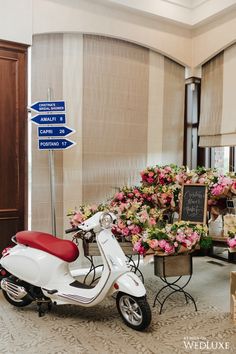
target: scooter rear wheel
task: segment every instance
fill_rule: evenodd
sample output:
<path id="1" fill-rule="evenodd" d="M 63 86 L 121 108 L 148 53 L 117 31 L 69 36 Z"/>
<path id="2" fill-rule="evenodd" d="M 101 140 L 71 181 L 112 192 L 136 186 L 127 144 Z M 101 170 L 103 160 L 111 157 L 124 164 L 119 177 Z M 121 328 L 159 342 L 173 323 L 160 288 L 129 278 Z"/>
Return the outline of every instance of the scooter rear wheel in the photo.
<path id="1" fill-rule="evenodd" d="M 32 298 L 31 298 L 27 295 L 20 299 L 16 297 L 18 296 L 14 296 L 14 294 L 2 289 L 2 292 L 5 299 L 12 305 L 18 307 L 24 307 L 28 305 L 32 302 Z M 17 285 L 21 285 L 20 280 L 14 277 L 15 276 L 10 275 L 8 279 L 14 283 L 17 283 Z"/>
<path id="2" fill-rule="evenodd" d="M 117 296 L 116 303 L 118 311 L 126 325 L 130 327 L 135 330 L 141 331 L 147 328 L 151 321 L 151 312 L 150 307 L 146 299 L 146 297 L 142 297 L 138 298 L 131 295 L 119 292 Z"/>
<path id="3" fill-rule="evenodd" d="M 26 295 L 24 298 L 20 299 L 16 299 L 13 295 L 9 293 L 4 290 L 2 290 L 3 295 L 8 302 L 12 305 L 18 307 L 24 307 L 30 304 L 33 301 Z"/>

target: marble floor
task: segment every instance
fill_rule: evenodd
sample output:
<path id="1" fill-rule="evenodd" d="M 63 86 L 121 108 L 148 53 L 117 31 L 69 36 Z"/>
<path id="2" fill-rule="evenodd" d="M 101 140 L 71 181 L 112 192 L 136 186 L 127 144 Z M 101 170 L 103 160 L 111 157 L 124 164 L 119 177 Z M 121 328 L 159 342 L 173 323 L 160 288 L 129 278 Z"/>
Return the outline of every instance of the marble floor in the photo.
<path id="1" fill-rule="evenodd" d="M 36 311 L 36 305 L 32 304 L 24 308 L 16 308 L 7 303 L 0 292 L 0 354 L 109 354 L 170 354 L 175 353 L 179 354 L 190 353 L 236 353 L 236 327 L 233 323 L 230 316 L 230 271 L 236 271 L 236 265 L 217 259 L 206 257 L 193 257 L 193 274 L 191 280 L 186 289 L 196 301 L 198 311 L 195 311 L 192 301 L 186 304 L 183 294 L 179 293 L 172 296 L 166 303 L 160 316 L 159 311 L 159 304 L 152 308 L 155 294 L 163 285 L 161 280 L 154 275 L 153 263 L 150 258 L 148 263 L 141 265 L 147 291 L 147 296 L 152 312 L 152 321 L 150 327 L 145 332 L 137 332 L 127 327 L 122 321 L 117 311 L 114 299 L 108 298 L 98 305 L 94 307 L 86 309 L 71 305 L 53 306 L 52 310 L 43 317 L 39 318 Z M 208 345 L 218 346 L 213 350 L 206 350 Z M 204 346 L 205 350 L 201 350 L 200 346 Z"/>

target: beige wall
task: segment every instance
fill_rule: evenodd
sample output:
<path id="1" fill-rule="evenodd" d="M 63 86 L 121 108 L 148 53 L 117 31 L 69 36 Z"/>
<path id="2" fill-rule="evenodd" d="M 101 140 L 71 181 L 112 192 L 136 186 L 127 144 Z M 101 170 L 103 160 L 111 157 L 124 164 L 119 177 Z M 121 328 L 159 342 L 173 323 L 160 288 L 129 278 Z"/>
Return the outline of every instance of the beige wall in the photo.
<path id="1" fill-rule="evenodd" d="M 52 0 L 33 0 L 33 34 L 62 32 L 65 33 L 72 32 L 101 35 L 122 39 L 145 46 L 164 54 L 183 64 L 191 66 L 191 54 L 191 30 L 160 20 L 160 21 L 131 12 L 116 8 L 110 8 L 101 4 L 97 4 L 93 1 L 81 0 L 62 0 L 58 1 Z"/>
<path id="2" fill-rule="evenodd" d="M 115 7 L 110 8 L 98 3 L 92 1 L 82 0 L 8 0 L 10 1 L 0 0 L 0 39 L 13 41 L 28 44 L 32 44 L 32 35 L 46 33 L 85 33 L 98 34 L 122 39 L 142 45 L 166 56 L 192 69 L 189 75 L 197 73 L 193 70 L 220 51 L 236 41 L 236 10 L 234 9 L 228 14 L 215 17 L 210 24 L 205 25 L 204 23 L 195 28 L 181 26 L 175 23 L 140 15 L 136 12 L 124 11 Z"/>
<path id="3" fill-rule="evenodd" d="M 145 48 L 126 42 L 109 38 L 86 35 L 84 39 L 84 85 L 83 124 L 83 201 L 86 203 L 107 201 L 122 185 L 135 185 L 140 181 L 139 171 L 146 165 L 147 153 L 147 125 L 148 107 L 149 51 Z"/>
<path id="4" fill-rule="evenodd" d="M 32 0 L 0 0 L 0 39 L 5 40 L 27 44 L 32 44 Z"/>
<path id="5" fill-rule="evenodd" d="M 163 112 L 163 127 L 162 160 L 165 164 L 169 164 L 173 163 L 179 165 L 183 165 L 183 151 L 184 129 L 184 104 L 185 82 L 184 71 L 183 67 L 175 63 L 167 58 L 165 58 L 164 63 L 164 89 Z"/>
<path id="6" fill-rule="evenodd" d="M 192 57 L 192 68 L 199 66 L 224 49 L 228 47 L 236 41 L 236 10 L 232 10 L 232 12 L 215 20 L 212 24 L 204 25 L 197 29 L 193 30 L 192 37 L 192 46 L 193 50 Z"/>
<path id="7" fill-rule="evenodd" d="M 150 50 L 149 55 L 149 93 L 148 116 L 148 142 L 147 165 L 150 166 L 158 164 L 168 164 L 173 163 L 179 165 L 183 164 L 183 148 L 184 126 L 184 99 L 185 81 L 184 68 L 170 60 Z"/>
<path id="8" fill-rule="evenodd" d="M 56 201 L 57 231 L 59 235 L 63 235 L 63 230 L 69 226 L 66 216 L 68 210 L 83 203 L 103 202 L 122 186 L 139 184 L 140 179 L 139 172 L 149 164 L 182 163 L 182 157 L 183 115 L 183 101 L 178 94 L 184 91 L 184 68 L 164 57 L 145 48 L 126 42 L 114 39 L 96 36 L 84 36 L 77 34 L 52 34 L 35 36 L 32 49 L 32 101 L 46 100 L 49 86 L 53 91 L 53 100 L 65 99 L 67 109 L 67 126 L 76 129 L 76 133 L 69 138 L 78 144 L 63 152 L 55 151 Z M 51 228 L 50 187 L 49 174 L 48 151 L 38 151 L 37 146 L 36 126 L 32 124 L 32 228 L 50 232 Z"/>
<path id="9" fill-rule="evenodd" d="M 234 9 L 228 14 L 223 14 L 219 17 L 216 16 L 209 24 L 202 24 L 197 27 L 186 27 L 159 19 L 152 19 L 152 17 L 145 17 L 133 12 L 123 11 L 115 7 L 111 8 L 91 2 L 83 0 L 77 1 L 69 0 L 61 0 L 60 2 L 52 0 L 33 0 L 33 33 L 68 32 L 73 32 L 99 34 L 127 40 L 142 45 L 168 57 L 192 69 L 189 76 L 198 74 L 196 68 L 220 51 L 236 41 L 236 10 Z M 56 14 L 55 15 L 52 21 L 52 14 Z M 209 8 L 205 10 L 209 13 Z"/>
<path id="10" fill-rule="evenodd" d="M 163 86 L 164 88 L 164 57 L 161 55 L 150 50 L 149 55 L 149 91 L 148 114 L 148 133 L 147 150 L 148 148 L 147 165 L 152 166 L 158 163 L 162 165 L 163 157 L 162 153 L 163 139 L 163 115 L 164 93 Z M 156 118 L 159 117 L 159 119 Z"/>

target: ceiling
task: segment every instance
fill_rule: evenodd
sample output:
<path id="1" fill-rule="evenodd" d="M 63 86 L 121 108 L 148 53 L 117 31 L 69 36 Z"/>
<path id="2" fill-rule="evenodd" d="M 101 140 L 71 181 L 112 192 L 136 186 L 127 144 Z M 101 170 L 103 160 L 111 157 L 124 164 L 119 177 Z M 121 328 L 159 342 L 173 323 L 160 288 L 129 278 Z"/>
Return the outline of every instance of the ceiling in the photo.
<path id="1" fill-rule="evenodd" d="M 110 7 L 120 8 L 126 11 L 138 13 L 141 15 L 163 20 L 173 22 L 185 27 L 194 28 L 198 27 L 203 24 L 210 23 L 235 9 L 236 9 L 236 0 L 92 0 L 98 2 Z"/>

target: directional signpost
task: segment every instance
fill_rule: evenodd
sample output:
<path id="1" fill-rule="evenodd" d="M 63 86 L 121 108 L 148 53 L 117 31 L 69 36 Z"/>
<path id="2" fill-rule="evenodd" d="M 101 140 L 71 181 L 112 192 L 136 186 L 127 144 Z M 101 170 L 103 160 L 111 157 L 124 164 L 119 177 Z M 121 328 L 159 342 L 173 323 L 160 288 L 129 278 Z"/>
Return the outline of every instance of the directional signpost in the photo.
<path id="1" fill-rule="evenodd" d="M 31 105 L 31 109 L 35 111 L 40 113 L 43 112 L 63 112 L 66 110 L 65 107 L 65 101 L 38 101 L 40 102 L 36 102 Z"/>
<path id="2" fill-rule="evenodd" d="M 39 139 L 38 144 L 40 150 L 64 150 L 76 144 L 72 141 L 67 139 Z"/>
<path id="3" fill-rule="evenodd" d="M 38 137 L 65 137 L 70 135 L 74 133 L 76 131 L 73 129 L 69 128 L 66 126 L 56 126 L 50 127 L 52 126 L 43 127 L 39 126 L 41 127 L 38 127 Z"/>
<path id="4" fill-rule="evenodd" d="M 56 223 L 55 200 L 55 189 L 54 166 L 54 150 L 64 150 L 69 148 L 75 145 L 76 143 L 70 140 L 65 138 L 76 131 L 66 126 L 66 113 L 65 115 L 66 108 L 65 101 L 51 101 L 52 94 L 51 93 L 52 89 L 48 87 L 48 101 L 42 101 L 36 102 L 31 105 L 31 109 L 39 114 L 30 119 L 33 123 L 38 125 L 37 129 L 38 137 L 38 148 L 43 151 L 47 150 L 49 153 L 50 181 L 51 189 L 52 229 L 53 236 L 56 236 Z"/>
<path id="5" fill-rule="evenodd" d="M 31 119 L 32 121 L 33 122 L 37 124 L 49 125 L 54 124 L 65 124 L 66 122 L 66 118 L 65 114 L 61 114 L 63 113 L 59 114 L 39 114 L 35 116 Z"/>
<path id="6" fill-rule="evenodd" d="M 69 140 L 65 139 L 54 139 L 57 138 L 69 136 L 75 132 L 75 130 L 60 124 L 66 124 L 66 113 L 57 113 L 60 112 L 65 112 L 65 108 L 66 106 L 65 101 L 39 101 L 31 104 L 31 109 L 39 113 L 41 113 L 31 118 L 32 122 L 38 125 L 38 130 L 37 128 L 38 136 L 38 146 L 39 150 L 62 150 L 67 149 L 75 145 L 75 143 Z M 45 137 L 50 138 L 47 140 L 41 140 Z"/>

